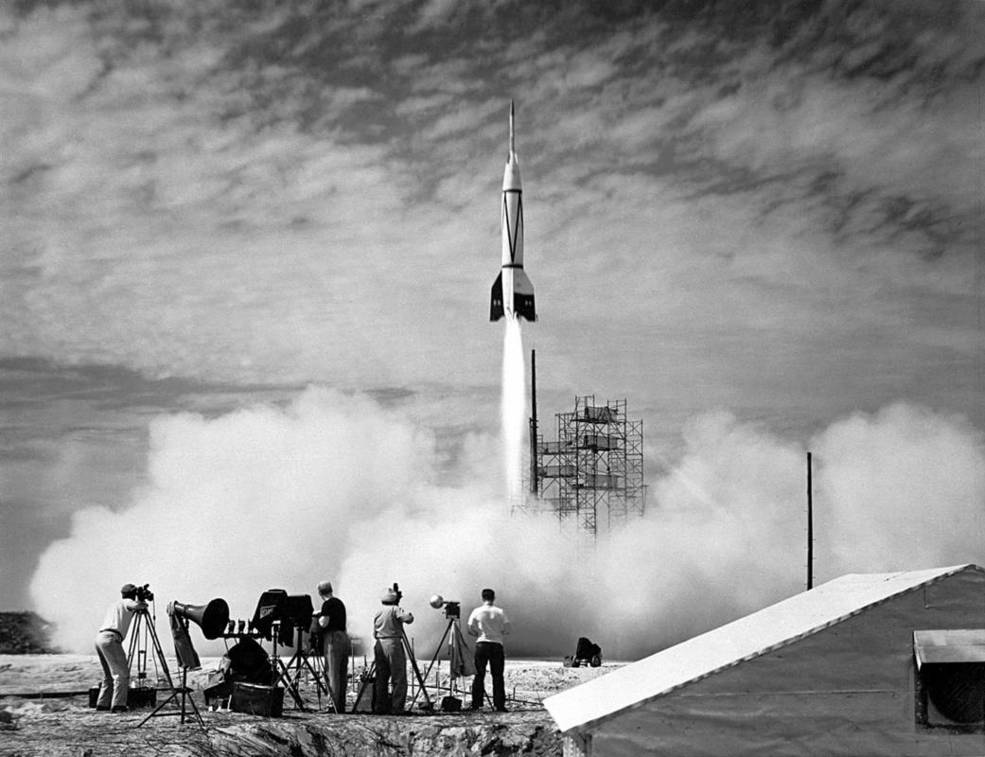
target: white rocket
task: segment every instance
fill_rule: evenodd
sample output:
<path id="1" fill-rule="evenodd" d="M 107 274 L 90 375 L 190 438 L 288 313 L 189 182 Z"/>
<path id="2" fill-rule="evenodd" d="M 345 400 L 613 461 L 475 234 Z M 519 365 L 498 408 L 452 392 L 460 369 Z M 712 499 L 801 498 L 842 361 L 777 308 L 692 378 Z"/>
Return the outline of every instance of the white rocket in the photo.
<path id="1" fill-rule="evenodd" d="M 529 321 L 536 321 L 533 286 L 523 269 L 523 218 L 521 177 L 515 148 L 514 127 L 515 104 L 511 101 L 509 120 L 509 153 L 504 172 L 502 195 L 501 231 L 502 235 L 502 268 L 492 287 L 490 321 L 496 321 L 506 315 L 524 318 Z"/>

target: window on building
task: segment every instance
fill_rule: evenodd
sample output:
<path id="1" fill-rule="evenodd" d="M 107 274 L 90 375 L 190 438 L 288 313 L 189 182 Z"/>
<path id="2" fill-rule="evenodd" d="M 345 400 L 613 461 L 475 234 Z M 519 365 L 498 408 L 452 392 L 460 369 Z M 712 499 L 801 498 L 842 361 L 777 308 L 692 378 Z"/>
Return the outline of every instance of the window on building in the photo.
<path id="1" fill-rule="evenodd" d="M 916 667 L 916 723 L 923 727 L 977 732 L 985 730 L 985 628 L 979 629 L 939 629 L 914 631 L 914 655 Z"/>

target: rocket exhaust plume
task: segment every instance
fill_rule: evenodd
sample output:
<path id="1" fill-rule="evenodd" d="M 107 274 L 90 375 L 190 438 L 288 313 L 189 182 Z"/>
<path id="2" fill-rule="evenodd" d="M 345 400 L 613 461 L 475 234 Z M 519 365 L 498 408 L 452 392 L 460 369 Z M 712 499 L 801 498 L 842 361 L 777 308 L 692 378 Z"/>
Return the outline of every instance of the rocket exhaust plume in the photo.
<path id="1" fill-rule="evenodd" d="M 511 506 L 518 502 L 523 495 L 522 474 L 523 433 L 525 412 L 525 374 L 522 335 L 519 319 L 511 316 L 507 320 L 504 335 L 503 349 L 501 414 L 506 486 L 508 500 Z"/>

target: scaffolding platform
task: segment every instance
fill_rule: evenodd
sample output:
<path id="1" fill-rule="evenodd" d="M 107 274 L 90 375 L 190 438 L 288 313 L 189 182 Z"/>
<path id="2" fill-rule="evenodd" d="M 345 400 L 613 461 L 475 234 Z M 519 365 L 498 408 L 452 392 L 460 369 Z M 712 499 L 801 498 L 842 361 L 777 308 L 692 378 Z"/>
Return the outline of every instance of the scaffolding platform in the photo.
<path id="1" fill-rule="evenodd" d="M 611 529 L 645 513 L 645 492 L 643 461 L 643 420 L 628 419 L 626 400 L 598 403 L 593 396 L 576 397 L 573 412 L 557 414 L 557 440 L 545 440 L 538 435 L 531 447 L 536 457 L 531 468 L 536 472 L 535 493 L 542 509 L 554 514 L 563 522 L 574 518 L 577 528 L 596 537 L 600 529 Z"/>

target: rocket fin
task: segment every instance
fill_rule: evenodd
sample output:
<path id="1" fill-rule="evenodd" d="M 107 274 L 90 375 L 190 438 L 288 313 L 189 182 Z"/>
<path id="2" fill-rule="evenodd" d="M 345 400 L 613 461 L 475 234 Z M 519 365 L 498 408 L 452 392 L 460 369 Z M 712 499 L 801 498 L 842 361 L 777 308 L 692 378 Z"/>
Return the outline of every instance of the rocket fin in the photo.
<path id="1" fill-rule="evenodd" d="M 502 276 L 502 272 L 500 272 L 493 285 L 491 291 L 491 298 L 490 321 L 495 322 L 504 316 Z"/>
<path id="2" fill-rule="evenodd" d="M 533 286 L 523 269 L 515 269 L 513 274 L 514 278 L 513 305 L 513 311 L 518 317 L 522 317 L 531 322 L 536 321 L 534 294 Z"/>

